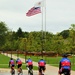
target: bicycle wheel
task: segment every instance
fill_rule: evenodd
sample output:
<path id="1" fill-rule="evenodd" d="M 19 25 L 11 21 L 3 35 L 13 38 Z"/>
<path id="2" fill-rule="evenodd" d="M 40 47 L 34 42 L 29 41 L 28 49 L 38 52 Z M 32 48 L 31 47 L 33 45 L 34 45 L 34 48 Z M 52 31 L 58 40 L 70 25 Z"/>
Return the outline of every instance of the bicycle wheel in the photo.
<path id="1" fill-rule="evenodd" d="M 16 70 L 12 69 L 11 75 L 15 75 L 15 71 Z"/>
<path id="2" fill-rule="evenodd" d="M 21 69 L 20 67 L 20 73 L 19 71 L 18 75 L 23 75 L 22 67 Z"/>
<path id="3" fill-rule="evenodd" d="M 44 75 L 42 69 L 40 73 L 42 75 Z"/>
<path id="4" fill-rule="evenodd" d="M 33 71 L 31 70 L 29 70 L 28 73 L 28 75 L 33 75 Z"/>
<path id="5" fill-rule="evenodd" d="M 31 69 L 30 71 L 30 75 L 33 75 L 33 71 Z"/>
<path id="6" fill-rule="evenodd" d="M 18 73 L 18 75 L 23 75 L 23 73 Z"/>

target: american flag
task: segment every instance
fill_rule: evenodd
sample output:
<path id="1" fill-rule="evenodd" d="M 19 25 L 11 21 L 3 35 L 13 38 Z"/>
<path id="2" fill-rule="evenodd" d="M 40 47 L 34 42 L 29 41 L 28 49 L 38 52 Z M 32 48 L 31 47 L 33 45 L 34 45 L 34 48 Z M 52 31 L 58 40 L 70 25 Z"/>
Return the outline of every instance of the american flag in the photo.
<path id="1" fill-rule="evenodd" d="M 41 8 L 39 7 L 32 7 L 26 14 L 26 16 L 31 16 L 41 13 Z"/>

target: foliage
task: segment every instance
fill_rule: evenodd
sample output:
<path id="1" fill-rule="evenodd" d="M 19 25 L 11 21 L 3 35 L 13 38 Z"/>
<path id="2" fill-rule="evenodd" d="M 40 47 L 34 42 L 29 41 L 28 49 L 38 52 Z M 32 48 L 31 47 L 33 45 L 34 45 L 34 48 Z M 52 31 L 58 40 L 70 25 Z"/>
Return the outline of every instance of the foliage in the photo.
<path id="1" fill-rule="evenodd" d="M 43 35 L 42 36 L 42 31 L 25 32 L 20 28 L 16 31 L 9 31 L 4 22 L 0 22 L 0 50 L 22 50 L 28 52 L 26 51 L 33 52 L 41 52 L 45 51 L 46 52 L 53 51 L 59 54 L 66 52 L 69 53 L 75 53 L 75 24 L 71 24 L 71 26 L 68 30 L 64 30 L 61 32 L 56 34 L 50 33 L 52 32 L 47 32 L 43 31 Z"/>
<path id="2" fill-rule="evenodd" d="M 0 49 L 2 49 L 2 47 L 5 43 L 6 39 L 6 34 L 8 29 L 7 28 L 5 23 L 4 22 L 0 22 Z"/>

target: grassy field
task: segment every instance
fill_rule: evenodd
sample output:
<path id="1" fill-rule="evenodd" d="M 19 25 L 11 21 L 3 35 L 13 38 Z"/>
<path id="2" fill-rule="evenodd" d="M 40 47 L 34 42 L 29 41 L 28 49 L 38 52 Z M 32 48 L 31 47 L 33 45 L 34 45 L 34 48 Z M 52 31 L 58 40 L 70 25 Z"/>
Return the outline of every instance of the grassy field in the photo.
<path id="1" fill-rule="evenodd" d="M 43 58 L 46 62 L 46 63 L 51 65 L 54 66 L 58 67 L 59 62 L 62 57 L 43 57 Z M 10 58 L 1 54 L 0 55 L 0 68 L 9 68 L 8 65 Z M 26 56 L 26 59 L 30 58 L 34 61 L 38 62 L 41 57 L 42 56 Z M 72 65 L 71 66 L 72 70 L 74 70 L 75 72 L 75 62 L 74 64 L 75 60 L 74 58 L 75 58 L 75 57 L 70 57 L 69 59 L 71 60 Z M 21 56 L 19 53 L 19 57 L 25 58 L 25 56 L 21 54 Z M 22 68 L 25 69 L 26 69 L 26 64 L 25 66 L 24 62 Z M 34 70 L 37 70 L 38 68 L 34 66 Z M 15 68 L 17 68 L 16 65 Z M 17 55 L 16 53 L 15 55 Z M 15 60 L 14 59 L 14 61 L 15 61 Z"/>

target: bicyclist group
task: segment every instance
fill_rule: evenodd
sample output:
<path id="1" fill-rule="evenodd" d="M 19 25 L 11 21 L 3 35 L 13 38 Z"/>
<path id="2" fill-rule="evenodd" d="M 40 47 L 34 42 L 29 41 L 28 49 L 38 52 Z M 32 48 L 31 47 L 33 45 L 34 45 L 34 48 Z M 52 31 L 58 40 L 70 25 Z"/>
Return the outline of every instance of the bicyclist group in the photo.
<path id="1" fill-rule="evenodd" d="M 9 66 L 11 69 L 11 74 L 14 75 L 15 74 L 15 70 L 14 66 L 15 68 L 15 63 L 12 57 L 11 59 L 10 57 Z M 20 74 L 22 70 L 21 66 L 22 68 L 22 61 L 18 58 L 16 61 L 17 69 L 18 75 L 19 75 L 19 72 Z"/>
<path id="2" fill-rule="evenodd" d="M 71 75 L 71 63 L 70 59 L 69 59 L 67 54 L 63 54 L 63 56 L 61 57 L 64 57 L 60 60 L 59 64 L 59 68 L 58 75 L 63 75 L 61 74 L 67 75 Z M 39 75 L 44 75 L 44 73 L 46 69 L 46 62 L 42 57 L 38 62 L 38 69 Z M 33 75 L 33 62 L 29 57 L 27 61 L 26 59 L 26 66 L 28 70 L 28 73 L 32 73 L 29 75 Z M 20 70 L 22 66 L 22 61 L 18 58 L 16 61 L 18 71 L 17 69 L 17 71 L 20 72 Z M 9 67 L 11 67 L 11 72 L 13 72 L 15 64 L 14 60 L 11 58 L 9 62 Z"/>
<path id="3" fill-rule="evenodd" d="M 38 65 L 39 75 L 45 75 L 43 73 L 45 72 L 46 68 L 46 64 L 45 59 L 44 61 L 42 57 L 38 62 Z M 31 71 L 34 72 L 32 71 L 33 67 L 33 62 L 30 58 L 26 61 L 27 65 L 26 66 L 28 70 L 28 74 L 30 72 L 31 74 L 29 75 L 33 75 L 34 74 L 29 71 Z"/>

